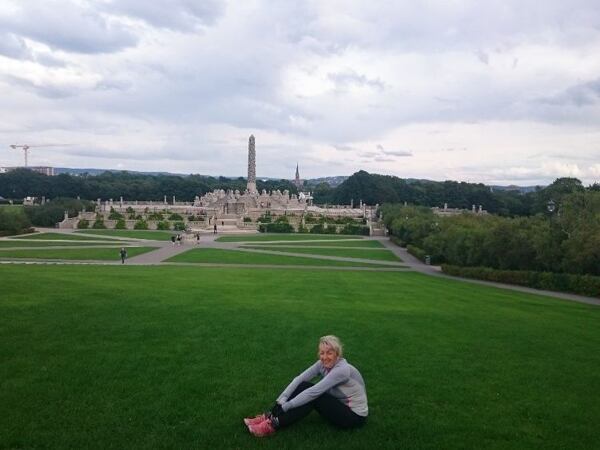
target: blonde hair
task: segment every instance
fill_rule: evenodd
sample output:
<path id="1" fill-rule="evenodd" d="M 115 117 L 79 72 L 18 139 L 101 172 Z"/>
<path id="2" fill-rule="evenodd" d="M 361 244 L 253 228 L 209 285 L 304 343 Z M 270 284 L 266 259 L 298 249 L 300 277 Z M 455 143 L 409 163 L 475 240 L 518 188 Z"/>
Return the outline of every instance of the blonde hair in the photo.
<path id="1" fill-rule="evenodd" d="M 343 355 L 343 346 L 339 338 L 333 335 L 322 336 L 319 340 L 319 346 L 324 345 L 331 347 L 335 351 L 340 359 Z"/>

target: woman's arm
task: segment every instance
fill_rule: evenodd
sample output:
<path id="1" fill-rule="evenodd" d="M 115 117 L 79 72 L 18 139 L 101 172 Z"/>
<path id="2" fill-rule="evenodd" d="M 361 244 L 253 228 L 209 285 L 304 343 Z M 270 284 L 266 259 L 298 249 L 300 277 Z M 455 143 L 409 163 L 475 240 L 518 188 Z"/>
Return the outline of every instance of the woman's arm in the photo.
<path id="1" fill-rule="evenodd" d="M 342 383 L 346 382 L 349 378 L 349 368 L 347 367 L 334 367 L 325 377 L 312 387 L 303 391 L 292 399 L 281 404 L 284 411 L 287 411 L 307 403 L 313 400 L 332 388 Z"/>
<path id="2" fill-rule="evenodd" d="M 282 404 L 286 402 L 289 397 L 300 384 L 301 382 L 306 381 L 310 381 L 320 373 L 319 371 L 321 363 L 318 361 L 308 368 L 292 380 L 292 381 L 279 396 L 276 401 L 278 404 Z"/>

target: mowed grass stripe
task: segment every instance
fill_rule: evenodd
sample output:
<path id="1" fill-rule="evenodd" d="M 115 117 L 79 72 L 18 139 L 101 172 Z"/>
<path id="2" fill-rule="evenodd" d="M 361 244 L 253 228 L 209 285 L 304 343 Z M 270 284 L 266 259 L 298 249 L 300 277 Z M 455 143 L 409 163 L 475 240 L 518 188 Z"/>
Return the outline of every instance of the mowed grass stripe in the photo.
<path id="1" fill-rule="evenodd" d="M 246 242 L 269 241 L 296 241 L 303 240 L 301 241 L 321 240 L 358 239 L 363 239 L 359 236 L 333 235 L 301 234 L 260 234 L 254 235 L 240 235 L 222 236 L 217 239 L 218 242 Z"/>
<path id="2" fill-rule="evenodd" d="M 114 241 L 93 241 L 89 242 L 79 241 L 67 241 L 63 242 L 59 241 L 35 241 L 13 240 L 0 240 L 0 251 L 4 248 L 10 248 L 25 247 L 30 248 L 45 247 L 84 246 L 105 246 L 116 245 Z"/>
<path id="3" fill-rule="evenodd" d="M 306 248 L 297 246 L 293 247 L 275 246 L 248 246 L 248 245 L 243 248 L 250 248 L 273 251 L 329 256 L 378 260 L 399 262 L 401 261 L 395 254 L 388 250 L 356 249 L 332 248 Z"/>
<path id="4" fill-rule="evenodd" d="M 115 247 L 113 248 L 82 248 L 78 249 L 74 248 L 64 249 L 38 249 L 0 250 L 0 259 L 43 259 L 82 260 L 119 260 L 120 256 L 119 251 L 121 247 Z M 133 257 L 156 249 L 153 247 L 133 247 L 123 246 L 127 249 L 128 257 Z"/>
<path id="5" fill-rule="evenodd" d="M 318 247 L 344 247 L 367 248 L 385 248 L 381 242 L 376 240 L 358 239 L 346 240 L 330 241 L 324 240 L 318 241 L 296 242 L 292 241 L 272 242 L 263 243 L 261 242 L 252 243 L 252 245 L 261 246 L 272 246 L 301 247 L 305 246 Z"/>
<path id="6" fill-rule="evenodd" d="M 115 229 L 107 230 L 93 230 L 80 230 L 75 233 L 83 233 L 111 237 L 133 238 L 162 241 L 167 241 L 172 238 L 170 237 L 182 232 L 180 231 L 165 231 L 159 230 L 155 231 L 149 230 L 113 230 Z"/>
<path id="7" fill-rule="evenodd" d="M 0 415 L 0 448 L 323 448 L 556 448 L 585 449 L 598 447 L 597 419 L 600 415 L 598 375 L 600 336 L 600 308 L 410 273 L 380 273 L 283 270 L 258 274 L 254 270 L 171 267 L 0 266 L 0 278 L 7 280 L 0 303 Z M 316 339 L 331 332 L 344 339 L 346 358 L 360 369 L 366 381 L 371 415 L 365 428 L 352 432 L 333 430 L 314 413 L 301 422 L 262 441 L 250 436 L 240 419 L 268 408 L 292 377 L 316 360 Z"/>
<path id="8" fill-rule="evenodd" d="M 237 250 L 232 250 L 205 248 L 193 249 L 177 255 L 165 261 L 166 262 L 205 263 L 234 264 L 265 265 L 298 265 L 321 266 L 333 266 L 360 267 L 362 266 L 373 267 L 374 264 L 363 262 L 350 262 L 313 258 L 306 256 L 292 256 L 241 251 Z"/>
<path id="9" fill-rule="evenodd" d="M 97 237 L 83 236 L 73 233 L 37 233 L 31 234 L 17 236 L 10 239 L 27 240 L 69 240 L 76 241 L 91 240 L 111 242 L 115 242 L 114 239 L 105 238 L 105 239 Z"/>

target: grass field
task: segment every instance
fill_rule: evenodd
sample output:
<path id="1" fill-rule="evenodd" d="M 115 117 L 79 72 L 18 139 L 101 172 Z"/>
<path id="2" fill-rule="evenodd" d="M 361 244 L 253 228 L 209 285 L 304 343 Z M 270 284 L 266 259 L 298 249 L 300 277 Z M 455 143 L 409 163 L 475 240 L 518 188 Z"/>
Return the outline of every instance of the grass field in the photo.
<path id="1" fill-rule="evenodd" d="M 410 273 L 336 272 L 312 270 L 277 270 L 120 266 L 9 266 L 0 266 L 3 283 L 0 310 L 0 448 L 122 448 L 133 449 L 166 448 L 356 449 L 375 448 L 445 449 L 537 449 L 541 448 L 592 449 L 600 445 L 597 423 L 600 412 L 600 308 Z M 249 435 L 240 419 L 269 406 L 291 378 L 315 360 L 318 336 L 334 332 L 345 341 L 347 359 L 361 370 L 366 382 L 371 415 L 365 428 L 351 432 L 337 431 L 324 424 L 315 413 L 300 423 L 261 441 Z"/>
<path id="2" fill-rule="evenodd" d="M 53 259 L 76 260 L 120 260 L 119 252 L 120 247 L 113 248 L 91 248 L 47 249 L 29 249 L 7 250 L 0 250 L 0 259 L 14 258 L 35 259 Z M 154 247 L 131 247 L 125 246 L 129 257 L 136 256 L 154 250 Z"/>
<path id="3" fill-rule="evenodd" d="M 247 242 L 270 241 L 300 241 L 323 240 L 355 239 L 363 239 L 359 236 L 326 235 L 308 234 L 252 234 L 250 235 L 240 235 L 222 236 L 217 239 L 218 242 Z"/>
<path id="4" fill-rule="evenodd" d="M 315 242 L 304 242 L 286 241 L 265 243 L 260 241 L 251 243 L 252 245 L 261 246 L 279 246 L 294 247 L 298 246 L 325 247 L 343 247 L 366 248 L 385 248 L 378 240 L 355 239 L 353 240 L 347 240 L 329 241 L 323 240 Z"/>
<path id="5" fill-rule="evenodd" d="M 379 260 L 400 262 L 400 260 L 395 254 L 388 250 L 359 249 L 331 248 L 308 248 L 297 246 L 290 247 L 280 246 L 251 246 L 249 245 L 244 248 L 252 248 L 273 251 L 320 255 L 355 258 Z"/>
<path id="6" fill-rule="evenodd" d="M 116 245 L 114 241 L 94 241 L 90 242 L 72 241 L 68 241 L 64 242 L 60 241 L 45 241 L 31 240 L 33 241 L 11 239 L 13 240 L 0 240 L 0 248 L 21 247 L 29 247 L 33 248 L 38 247 L 52 247 L 75 246 Z"/>
<path id="7" fill-rule="evenodd" d="M 86 230 L 80 230 L 75 233 L 81 233 L 105 236 L 109 237 L 109 236 L 129 238 L 146 239 L 151 240 L 166 241 L 170 240 L 172 236 L 177 234 L 177 231 L 162 231 L 140 230 L 135 230 L 95 229 L 90 229 Z"/>
<path id="8" fill-rule="evenodd" d="M 357 267 L 365 266 L 373 268 L 374 264 L 361 262 L 350 262 L 330 260 L 299 256 L 298 257 L 292 256 L 246 252 L 235 250 L 214 249 L 208 248 L 193 249 L 175 256 L 167 260 L 167 262 L 203 263 L 234 264 L 267 265 L 297 265 L 320 266 L 334 266 Z"/>
<path id="9" fill-rule="evenodd" d="M 10 239 L 27 240 L 65 240 L 82 241 L 86 241 L 95 240 L 101 242 L 115 242 L 115 240 L 110 238 L 105 238 L 90 236 L 84 236 L 72 233 L 52 233 L 38 233 L 22 235 L 16 236 Z"/>

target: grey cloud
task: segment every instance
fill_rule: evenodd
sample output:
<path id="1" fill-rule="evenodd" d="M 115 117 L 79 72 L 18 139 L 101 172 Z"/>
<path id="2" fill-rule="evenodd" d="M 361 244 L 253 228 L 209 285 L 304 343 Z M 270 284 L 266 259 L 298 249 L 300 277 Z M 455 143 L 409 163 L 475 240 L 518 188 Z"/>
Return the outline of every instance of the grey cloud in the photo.
<path id="1" fill-rule="evenodd" d="M 395 150 L 385 150 L 385 149 L 381 144 L 377 144 L 376 147 L 383 155 L 389 156 L 402 157 L 413 156 L 411 151 Z"/>
<path id="2" fill-rule="evenodd" d="M 385 85 L 380 79 L 368 79 L 365 75 L 361 75 L 352 70 L 347 70 L 347 71 L 328 74 L 328 78 L 335 83 L 337 87 L 343 89 L 351 85 L 364 86 L 370 87 L 380 91 L 385 89 Z"/>
<path id="3" fill-rule="evenodd" d="M 351 146 L 345 145 L 338 145 L 334 144 L 333 147 L 337 150 L 345 152 L 355 151 L 356 149 Z"/>
<path id="4" fill-rule="evenodd" d="M 539 103 L 555 106 L 573 105 L 579 107 L 592 105 L 598 102 L 600 98 L 600 79 L 595 80 L 575 85 L 568 88 L 555 96 L 539 99 Z"/>
<path id="5" fill-rule="evenodd" d="M 32 55 L 30 50 L 27 46 L 23 38 L 12 33 L 0 33 L 0 55 L 15 59 L 31 59 Z"/>
<path id="6" fill-rule="evenodd" d="M 0 27 L 13 33 L 46 44 L 50 47 L 77 53 L 103 53 L 114 52 L 130 46 L 136 45 L 138 40 L 136 36 L 124 26 L 114 21 L 110 21 L 93 10 L 89 4 L 85 6 L 75 2 L 54 0 L 37 3 L 33 6 L 19 4 L 20 9 L 10 16 L 6 14 L 0 18 Z"/>
<path id="7" fill-rule="evenodd" d="M 122 15 L 142 20 L 151 26 L 179 31 L 192 31 L 199 25 L 212 25 L 225 11 L 224 3 L 216 0 L 171 0 L 167 2 L 155 2 L 144 0 L 114 0 L 101 5 L 102 10 L 111 14 Z"/>
<path id="8" fill-rule="evenodd" d="M 478 60 L 484 64 L 487 65 L 489 65 L 489 56 L 487 53 L 480 49 L 479 49 L 475 51 L 475 54 Z"/>
<path id="9" fill-rule="evenodd" d="M 381 157 L 378 157 L 374 158 L 374 161 L 379 162 L 393 162 L 396 160 L 389 158 Z"/>
<path id="10" fill-rule="evenodd" d="M 36 94 L 42 97 L 54 99 L 60 98 L 64 98 L 76 95 L 76 92 L 71 87 L 43 84 L 45 85 L 37 84 L 27 79 L 21 77 L 10 75 L 1 76 L 7 83 L 18 86 L 26 90 Z"/>
<path id="11" fill-rule="evenodd" d="M 412 152 L 410 151 L 393 151 L 385 150 L 384 149 L 383 154 L 390 156 L 404 157 L 408 157 L 413 156 Z"/>

